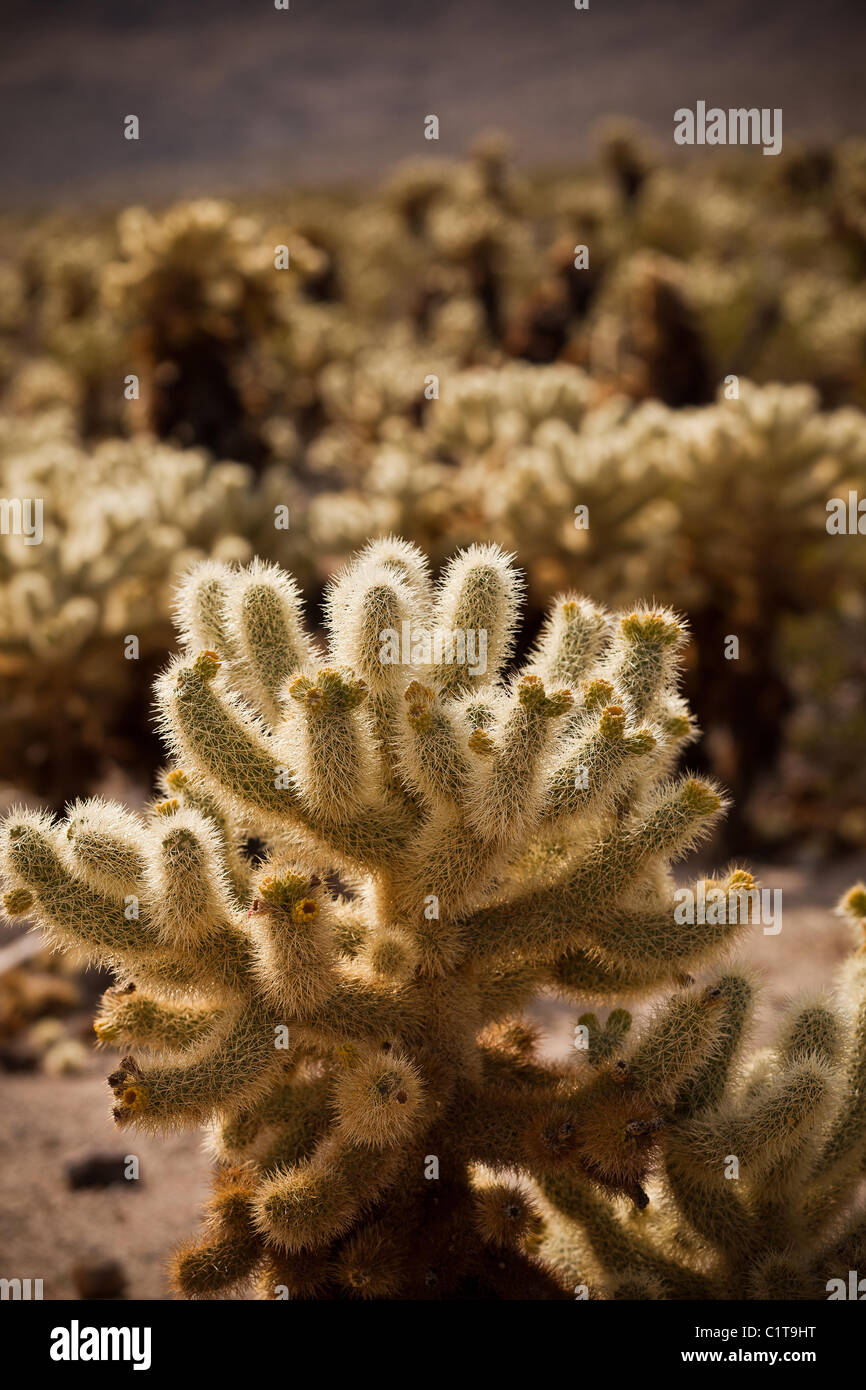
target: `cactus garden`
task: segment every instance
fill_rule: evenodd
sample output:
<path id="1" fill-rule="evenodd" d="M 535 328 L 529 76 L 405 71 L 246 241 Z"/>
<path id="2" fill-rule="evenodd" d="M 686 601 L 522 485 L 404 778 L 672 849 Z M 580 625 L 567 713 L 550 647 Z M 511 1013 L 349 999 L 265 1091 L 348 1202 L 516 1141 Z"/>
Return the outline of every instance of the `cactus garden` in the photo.
<path id="1" fill-rule="evenodd" d="M 42 1279 L 47 1300 L 378 1302 L 803 1303 L 865 1297 L 866 1293 L 866 1068 L 866 143 L 843 122 L 832 137 L 808 125 L 771 148 L 681 151 L 667 126 L 618 117 L 600 95 L 596 121 L 572 156 L 555 158 L 485 121 L 438 148 L 432 114 L 378 171 L 254 182 L 204 166 L 178 190 L 122 178 L 104 194 L 5 206 L 0 212 L 0 1054 L 10 1122 L 0 1150 L 0 1280 Z"/>

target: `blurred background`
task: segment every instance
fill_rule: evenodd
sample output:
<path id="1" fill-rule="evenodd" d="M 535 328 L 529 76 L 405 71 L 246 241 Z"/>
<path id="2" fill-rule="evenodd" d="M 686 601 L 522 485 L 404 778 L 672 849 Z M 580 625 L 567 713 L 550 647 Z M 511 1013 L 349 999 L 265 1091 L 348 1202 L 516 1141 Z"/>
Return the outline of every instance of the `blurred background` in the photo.
<path id="1" fill-rule="evenodd" d="M 0 534 L 0 801 L 56 810 L 85 793 L 142 805 L 163 757 L 150 720 L 150 684 L 172 648 L 171 598 L 176 576 L 197 558 L 278 560 L 300 578 L 316 621 L 326 580 L 355 547 L 391 530 L 419 543 L 438 566 L 457 546 L 494 539 L 516 552 L 530 582 L 525 651 L 555 593 L 574 588 L 616 608 L 644 597 L 675 606 L 691 627 L 683 684 L 703 732 L 686 765 L 721 779 L 736 804 L 697 868 L 747 861 L 784 896 L 784 931 L 748 947 L 767 975 L 768 1016 L 802 982 L 826 981 L 848 943 L 829 911 L 842 888 L 864 871 L 866 706 L 866 536 L 827 532 L 827 501 L 866 498 L 866 95 L 861 74 L 866 12 L 858 3 L 747 3 L 557 3 L 290 3 L 87 3 L 33 7 L 9 0 L 0 29 L 0 497 L 43 500 L 43 540 Z M 1 1274 L 45 1278 L 47 1295 L 165 1297 L 161 1259 L 193 1223 L 208 1167 L 197 1136 L 136 1142 L 142 1181 L 125 1182 L 102 1079 L 112 1062 L 92 1048 L 92 1004 L 107 981 L 71 970 L 10 923 L 0 936 L 0 1061 L 9 1102 L 0 1185 Z M 696 103 L 783 108 L 784 151 L 678 148 L 672 141 L 674 109 Z M 551 1050 L 567 1048 L 574 1019 L 547 1009 Z M 424 140 L 426 116 L 439 117 L 439 141 Z M 138 140 L 123 138 L 128 115 L 139 118 Z"/>
<path id="2" fill-rule="evenodd" d="M 5 0 L 0 68 L 0 117 L 5 145 L 3 199 L 52 206 L 62 197 L 80 205 L 95 198 L 188 196 L 278 186 L 288 178 L 318 184 L 379 177 L 391 163 L 418 153 L 419 113 L 441 115 L 440 149 L 453 157 L 483 128 L 494 124 L 508 133 L 520 164 L 569 163 L 591 151 L 591 130 L 599 115 L 612 111 L 639 120 L 669 143 L 673 109 L 702 99 L 725 106 L 782 106 L 790 138 L 833 139 L 863 130 L 866 113 L 862 68 L 866 15 L 857 0 L 764 0 L 700 0 L 590 0 L 590 10 L 578 13 L 569 0 L 290 0 L 290 10 L 276 11 L 271 0 L 76 0 L 72 3 Z M 137 112 L 147 132 L 132 152 L 118 140 L 118 115 Z"/>

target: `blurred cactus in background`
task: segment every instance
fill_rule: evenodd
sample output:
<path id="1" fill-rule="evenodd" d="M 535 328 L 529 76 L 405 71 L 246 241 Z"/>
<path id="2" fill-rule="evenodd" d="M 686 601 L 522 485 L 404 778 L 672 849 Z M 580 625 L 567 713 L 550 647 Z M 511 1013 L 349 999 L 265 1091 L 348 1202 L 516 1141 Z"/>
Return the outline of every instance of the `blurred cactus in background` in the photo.
<path id="1" fill-rule="evenodd" d="M 6 535 L 0 553 L 0 688 L 2 744 L 0 775 L 13 789 L 33 791 L 59 806 L 83 783 L 91 785 L 114 764 L 150 783 L 155 752 L 149 729 L 149 685 L 171 639 L 170 604 L 175 579 L 189 565 L 208 556 L 228 561 L 246 561 L 256 543 L 287 555 L 293 533 L 275 530 L 275 507 L 292 503 L 291 481 L 276 469 L 257 482 L 248 468 L 238 464 L 212 464 L 202 451 L 176 449 L 148 438 L 105 440 L 86 452 L 78 442 L 67 411 L 59 408 L 32 421 L 0 416 L 0 462 L 6 495 L 41 502 L 41 538 L 37 544 L 20 533 Z"/>
<path id="2" fill-rule="evenodd" d="M 275 250 L 264 244 L 259 225 L 234 213 L 226 204 L 208 200 L 182 204 L 157 219 L 142 208 L 130 209 L 121 218 L 118 231 L 122 259 L 108 266 L 102 283 L 106 304 L 129 334 L 130 345 L 143 386 L 141 401 L 147 426 L 158 436 L 185 445 L 201 445 L 219 456 L 260 463 L 263 450 L 253 431 L 249 396 L 255 384 L 256 343 L 275 322 L 278 280 L 275 270 Z"/>
<path id="3" fill-rule="evenodd" d="M 697 317 L 684 294 L 678 265 L 656 254 L 644 252 L 629 259 L 614 279 L 610 292 L 601 297 L 599 315 L 590 340 L 591 369 L 602 381 L 607 380 L 636 400 L 657 399 L 674 408 L 707 404 L 714 394 L 709 355 Z"/>
<path id="4" fill-rule="evenodd" d="M 862 702 L 863 569 L 855 539 L 826 535 L 821 508 L 848 488 L 865 497 L 866 324 L 863 141 L 796 149 L 761 164 L 732 151 L 684 169 L 666 162 L 637 129 L 618 121 L 599 131 L 596 158 L 569 173 L 516 172 L 501 136 L 485 135 L 464 159 L 413 159 L 377 188 L 307 191 L 232 204 L 198 199 L 156 213 L 142 208 L 0 221 L 0 392 L 3 496 L 22 496 L 30 460 L 54 436 L 79 460 L 69 533 L 88 530 L 119 557 L 103 559 L 96 580 L 73 554 L 46 560 L 43 588 L 3 620 L 3 647 L 21 676 L 15 643 L 31 648 L 27 677 L 49 692 L 69 650 L 54 634 L 95 623 L 93 606 L 124 613 L 137 586 L 156 628 L 153 651 L 166 645 L 167 585 L 188 552 L 288 563 L 317 598 L 329 576 L 368 535 L 407 534 L 440 563 L 455 547 L 483 540 L 518 549 L 529 574 L 529 638 L 556 590 L 583 587 L 616 606 L 649 594 L 687 614 L 697 638 L 685 674 L 688 697 L 709 734 L 695 767 L 713 769 L 738 795 L 727 844 L 785 844 L 813 835 L 825 850 L 863 842 L 845 712 Z M 46 704 L 40 696 L 32 730 L 7 741 L 8 780 L 27 790 Z M 26 592 L 40 566 L 14 536 L 1 538 L 4 591 L 21 569 Z M 100 665 L 85 690 L 104 689 L 101 703 L 85 695 L 95 748 L 116 681 Z M 125 487 L 104 479 L 125 457 L 141 477 L 126 524 L 120 514 Z M 72 785 L 58 761 L 58 777 L 36 783 L 55 800 Z M 139 509 L 152 468 L 165 501 Z M 274 532 L 274 507 L 291 508 L 290 535 Z M 739 659 L 720 665 L 729 635 L 740 639 Z M 151 557 L 133 531 L 155 526 Z M 123 760 L 131 746 L 110 738 L 105 746 Z M 842 811 L 828 825 L 827 788 Z M 141 563 L 162 582 L 129 575 Z M 138 396 L 123 392 L 129 374 L 138 376 Z M 165 481 L 175 460 L 180 489 Z"/>
<path id="5" fill-rule="evenodd" d="M 806 747 L 797 729 L 811 722 L 823 677 L 812 668 L 806 619 L 818 608 L 826 663 L 831 646 L 833 676 L 866 699 L 859 660 L 864 634 L 862 599 L 866 560 L 859 536 L 828 532 L 828 502 L 866 494 L 866 416 L 853 408 L 823 413 L 814 388 L 737 384 L 736 396 L 697 410 L 669 409 L 653 401 L 632 410 L 621 397 L 606 397 L 578 367 L 514 365 L 497 371 L 473 369 L 453 379 L 446 397 L 430 404 L 421 429 L 397 431 L 369 453 L 370 462 L 357 490 L 313 498 L 309 511 L 309 533 L 318 542 L 330 531 L 351 542 L 354 528 L 395 528 L 418 537 L 440 558 L 451 540 L 468 543 L 477 535 L 520 549 L 528 567 L 531 599 L 539 612 L 557 587 L 579 583 L 618 605 L 648 592 L 687 611 L 696 639 L 686 676 L 689 697 L 710 734 L 702 759 L 740 795 L 750 828 L 739 817 L 731 827 L 739 850 L 764 817 L 765 784 L 790 746 Z M 817 800 L 801 755 L 796 775 L 801 811 Z M 785 822 L 776 808 L 773 837 L 783 839 L 798 826 L 799 811 L 792 807 Z M 856 799 L 857 769 L 844 757 L 851 777 L 843 801 Z M 736 658 L 725 657 L 730 637 L 737 637 Z M 820 778 L 825 759 L 813 760 L 814 778 Z"/>
<path id="6" fill-rule="evenodd" d="M 174 1282 L 187 1297 L 217 1296 L 253 1280 L 261 1297 L 568 1298 L 573 1278 L 545 1256 L 539 1192 L 575 1182 L 602 1201 L 620 1193 L 639 1209 L 676 1097 L 702 1081 L 728 1043 L 726 985 L 696 986 L 690 976 L 741 935 L 749 915 L 713 926 L 677 921 L 671 865 L 709 832 L 725 803 L 712 783 L 670 775 L 679 750 L 696 732 L 676 684 L 683 629 L 669 609 L 640 606 L 614 616 L 574 593 L 560 596 L 528 661 L 512 675 L 507 670 L 519 619 L 521 577 L 498 547 L 475 546 L 452 559 L 435 590 L 419 550 L 392 539 L 371 543 L 335 580 L 328 594 L 328 653 L 320 653 L 302 625 L 299 590 L 285 572 L 257 561 L 240 569 L 206 560 L 183 582 L 177 606 L 182 650 L 158 682 L 163 731 L 176 761 L 147 816 L 98 800 L 75 803 L 60 824 L 41 813 L 12 811 L 1 834 L 7 913 L 30 916 L 57 946 L 111 966 L 118 976 L 95 1025 L 101 1042 L 138 1048 L 110 1075 L 117 1124 L 161 1131 L 210 1124 L 218 1177 L 203 1237 L 176 1253 Z M 540 989 L 605 1004 L 666 992 L 633 1041 L 624 1010 L 584 1023 L 589 1068 L 543 1062 L 523 1011 Z M 258 868 L 238 849 L 251 830 L 268 846 Z M 753 888 L 752 876 L 737 870 L 722 885 L 733 894 Z"/>

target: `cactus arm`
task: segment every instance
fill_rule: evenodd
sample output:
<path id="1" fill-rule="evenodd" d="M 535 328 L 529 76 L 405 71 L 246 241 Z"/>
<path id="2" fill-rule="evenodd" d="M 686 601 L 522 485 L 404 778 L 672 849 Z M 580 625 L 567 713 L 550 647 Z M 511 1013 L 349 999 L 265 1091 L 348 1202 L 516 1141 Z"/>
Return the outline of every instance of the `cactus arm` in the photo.
<path id="1" fill-rule="evenodd" d="M 223 1170 L 216 1191 L 207 1204 L 205 1224 L 201 1239 L 184 1243 L 174 1252 L 171 1267 L 172 1283 L 182 1296 L 188 1298 L 217 1297 L 249 1279 L 262 1259 L 264 1252 L 263 1242 L 254 1225 L 251 1201 L 252 1189 L 249 1173 L 241 1167 Z"/>
<path id="2" fill-rule="evenodd" d="M 133 1046 L 166 1051 L 185 1051 L 196 1046 L 222 1023 L 223 1011 L 214 1007 L 197 1009 L 170 1005 L 149 997 L 140 991 L 114 990 L 105 994 L 94 1028 L 100 1044 L 121 1047 Z"/>
<path id="3" fill-rule="evenodd" d="M 691 847 L 710 831 L 723 802 L 713 788 L 692 778 L 662 789 L 646 812 L 629 825 L 605 832 L 584 850 L 578 863 L 561 875 L 555 894 L 539 889 L 511 899 L 504 906 L 481 909 L 466 921 L 465 932 L 477 941 L 481 955 L 518 950 L 527 959 L 554 958 L 568 949 L 575 936 L 575 925 L 591 914 L 595 918 L 610 909 L 651 859 L 669 859 Z"/>
<path id="4" fill-rule="evenodd" d="M 594 726 L 579 733 L 557 763 L 547 785 L 542 821 L 553 824 L 561 818 L 585 813 L 611 810 L 615 797 L 626 785 L 635 765 L 656 747 L 656 736 L 648 729 L 640 729 L 633 733 L 626 733 L 624 710 L 619 706 L 611 704 L 603 709 Z"/>
<path id="5" fill-rule="evenodd" d="M 289 677 L 316 664 L 317 653 L 303 626 L 301 593 L 295 582 L 276 566 L 256 562 L 247 569 L 235 574 L 229 573 L 225 611 L 225 624 L 230 636 L 230 651 L 236 654 L 232 664 L 233 684 L 271 726 L 279 721 L 283 707 L 283 692 Z"/>
<path id="6" fill-rule="evenodd" d="M 250 1001 L 225 1019 L 222 1027 L 179 1061 L 139 1065 L 133 1058 L 127 1058 L 109 1079 L 117 1103 L 113 1112 L 117 1123 L 151 1129 L 175 1129 L 201 1125 L 219 1111 L 240 1109 L 258 1094 L 265 1094 L 290 1053 L 276 1048 L 275 1031 L 278 1021 L 266 1012 L 257 1001 Z"/>
<path id="7" fill-rule="evenodd" d="M 519 681 L 500 730 L 486 731 L 472 738 L 483 737 L 476 759 L 475 775 L 470 781 L 464 807 L 467 824 L 481 840 L 507 844 L 525 835 L 532 829 L 540 814 L 544 790 L 544 774 L 560 718 L 572 705 L 572 695 L 566 688 L 547 694 L 539 676 L 525 676 Z"/>
<path id="8" fill-rule="evenodd" d="M 546 619 L 536 646 L 527 667 L 528 671 L 538 673 L 545 682 L 561 683 L 575 689 L 595 666 L 609 636 L 609 618 L 605 611 L 584 597 L 574 594 L 564 594 L 557 597 Z"/>

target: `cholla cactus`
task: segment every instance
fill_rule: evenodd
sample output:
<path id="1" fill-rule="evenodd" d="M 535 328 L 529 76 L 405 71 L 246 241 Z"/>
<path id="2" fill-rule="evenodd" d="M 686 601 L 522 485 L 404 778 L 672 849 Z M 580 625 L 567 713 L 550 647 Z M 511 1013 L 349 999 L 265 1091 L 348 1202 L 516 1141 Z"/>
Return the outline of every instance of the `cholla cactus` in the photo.
<path id="1" fill-rule="evenodd" d="M 140 735 L 148 720 L 148 685 L 172 637 L 170 616 L 173 588 L 179 574 L 199 559 L 247 560 L 256 548 L 285 553 L 301 568 L 304 558 L 300 530 L 276 530 L 276 506 L 294 512 L 296 489 L 286 470 L 275 465 L 257 479 L 243 464 L 212 463 L 201 450 L 180 450 L 148 438 L 104 440 L 89 452 L 78 443 L 68 410 L 57 408 L 32 421 L 0 415 L 0 474 L 3 497 L 39 503 L 39 533 L 6 535 L 0 555 L 0 774 L 11 786 L 45 795 L 59 806 L 110 759 L 145 772 L 145 786 L 152 780 L 154 751 Z"/>
<path id="2" fill-rule="evenodd" d="M 35 418 L 60 403 L 74 416 L 77 429 L 86 438 L 118 433 L 123 427 L 125 400 L 117 373 L 121 339 L 118 328 L 99 301 L 99 279 L 112 251 L 110 234 L 92 234 L 83 224 L 73 231 L 52 217 L 36 221 L 6 238 L 0 255 L 4 267 L 0 280 L 0 389 L 4 411 Z"/>
<path id="3" fill-rule="evenodd" d="M 857 537 L 827 533 L 828 500 L 866 494 L 866 417 L 854 408 L 823 412 L 814 387 L 738 383 L 738 396 L 691 410 L 674 410 L 654 401 L 630 409 L 622 397 L 600 402 L 591 379 L 577 367 L 560 364 L 542 368 L 515 364 L 501 370 L 473 369 L 456 376 L 425 414 L 423 428 L 386 439 L 372 455 L 361 489 L 319 495 L 309 508 L 310 534 L 323 547 L 329 535 L 348 540 L 365 526 L 392 527 L 421 540 L 440 559 L 447 538 L 464 544 L 478 534 L 519 551 L 528 569 L 531 604 L 540 611 L 556 590 L 580 582 L 606 602 L 619 606 L 646 592 L 688 611 L 697 642 L 689 660 L 690 699 L 711 735 L 701 753 L 737 795 L 740 815 L 766 834 L 767 816 L 746 803 L 794 738 L 785 719 L 799 717 L 824 679 L 817 670 L 821 644 L 834 646 L 833 676 L 841 700 L 862 689 L 857 652 L 862 647 L 864 563 Z M 785 628 L 817 608 L 822 616 L 823 644 L 806 639 L 796 648 Z M 825 758 L 799 772 L 795 781 L 814 805 Z M 725 661 L 725 643 L 732 634 L 740 642 L 737 664 Z M 837 739 L 837 759 L 856 776 L 843 738 Z M 729 827 L 733 838 L 744 834 L 736 814 Z M 735 679 L 720 681 L 721 662 Z M 858 800 L 856 780 L 844 799 Z M 835 739 L 839 710 L 828 731 Z"/>
<path id="4" fill-rule="evenodd" d="M 768 335 L 752 368 L 764 378 L 791 381 L 808 380 L 817 386 L 826 405 L 832 407 L 852 402 L 863 408 L 866 404 L 866 368 L 864 364 L 863 343 L 866 336 L 866 294 L 861 283 L 850 284 L 832 275 L 807 269 L 787 283 L 779 296 L 776 332 Z"/>
<path id="5" fill-rule="evenodd" d="M 253 219 L 236 216 L 228 205 L 210 199 L 181 204 L 156 219 L 141 208 L 128 209 L 119 220 L 118 233 L 122 259 L 107 267 L 103 284 L 106 304 L 128 328 L 142 379 L 142 399 L 147 425 L 158 436 L 186 444 L 203 445 L 218 455 L 259 464 L 264 453 L 250 421 L 254 345 L 277 320 L 277 298 L 281 283 L 274 267 L 274 251 Z"/>
<path id="6" fill-rule="evenodd" d="M 506 676 L 522 586 L 508 556 L 491 546 L 458 553 L 434 591 L 422 554 L 401 540 L 374 541 L 333 583 L 328 600 L 329 653 L 321 657 L 301 624 L 299 592 L 287 574 L 259 562 L 238 570 L 207 562 L 183 583 L 178 604 L 183 650 L 159 681 L 158 706 L 176 765 L 165 777 L 165 795 L 144 818 L 99 801 L 74 804 L 62 824 L 33 813 L 11 813 L 1 833 L 7 912 L 30 914 L 56 944 L 109 964 L 120 976 L 95 1025 L 101 1042 L 145 1049 L 149 1056 L 127 1056 L 110 1077 L 118 1125 L 155 1131 L 210 1123 L 219 1175 L 204 1237 L 175 1256 L 174 1281 L 187 1296 L 215 1295 L 254 1279 L 261 1297 L 551 1297 L 565 1288 L 538 1252 L 541 1231 L 532 1181 L 579 1178 L 598 1194 L 623 1193 L 638 1205 L 671 1101 L 723 1044 L 724 990 L 695 987 L 689 975 L 742 930 L 741 923 L 695 927 L 675 922 L 670 865 L 714 826 L 724 802 L 711 783 L 670 775 L 678 750 L 695 732 L 675 685 L 683 627 L 669 611 L 642 607 L 613 617 L 576 595 L 561 596 L 526 667 Z M 591 1075 L 542 1061 L 521 1010 L 541 988 L 606 1003 L 659 990 L 674 990 L 631 1045 L 618 1049 L 630 1023 L 623 1010 L 581 1025 L 596 1066 Z M 265 839 L 268 858 L 257 870 L 236 851 L 241 827 Z M 749 875 L 733 875 L 730 888 L 750 886 Z"/>
<path id="7" fill-rule="evenodd" d="M 564 437 L 570 442 L 582 427 L 594 433 L 622 418 L 625 402 L 610 402 L 600 409 L 590 377 L 574 366 L 556 364 L 544 368 L 510 362 L 496 370 L 478 367 L 442 377 L 442 397 L 424 404 L 422 428 L 416 429 L 392 417 L 373 445 L 356 428 L 353 434 L 323 433 L 309 454 L 320 467 L 339 468 L 357 486 L 319 493 L 310 500 L 307 516 L 311 543 L 320 550 L 353 549 L 366 535 L 391 531 L 412 535 L 442 561 L 446 543 L 470 544 L 480 531 L 497 540 L 522 533 L 534 548 L 546 545 L 555 555 L 561 530 L 574 532 L 568 484 L 556 477 L 532 475 L 533 459 L 546 465 L 546 455 L 532 446 Z M 411 390 L 424 380 L 420 360 L 411 375 L 405 373 L 405 354 L 394 380 Z M 383 400 L 366 373 L 361 380 L 371 406 Z M 557 528 L 554 511 L 557 506 L 565 522 Z M 533 562 L 529 578 L 537 579 Z"/>
<path id="8" fill-rule="evenodd" d="M 820 607 L 846 669 L 839 683 L 857 682 L 857 651 L 864 624 L 859 597 L 866 569 L 855 539 L 827 534 L 827 502 L 852 490 L 862 495 L 866 478 L 866 419 L 858 410 L 820 411 L 817 391 L 807 386 L 756 386 L 741 381 L 739 399 L 718 401 L 706 410 L 676 412 L 647 407 L 599 443 L 597 453 L 616 474 L 637 460 L 662 479 L 658 498 L 672 501 L 665 524 L 663 509 L 655 508 L 656 534 L 648 539 L 644 585 L 664 601 L 680 601 L 690 614 L 696 639 L 696 661 L 689 692 L 703 722 L 715 734 L 709 752 L 716 771 L 735 792 L 741 811 L 755 822 L 759 813 L 745 803 L 763 775 L 773 774 L 788 742 L 787 719 L 805 706 L 808 683 L 816 684 L 819 643 L 795 657 L 784 643 L 786 623 Z M 740 642 L 735 680 L 721 695 L 718 659 L 730 634 Z M 653 508 L 644 515 L 652 533 Z"/>
<path id="9" fill-rule="evenodd" d="M 594 1296 L 651 1299 L 822 1299 L 847 1296 L 850 1269 L 862 1269 L 866 1253 L 862 1179 L 866 1157 L 866 1015 L 866 887 L 860 883 L 845 896 L 839 909 L 859 926 L 860 949 L 843 965 L 835 998 L 817 995 L 792 1004 L 775 1049 L 758 1052 L 745 1064 L 741 1056 L 753 1008 L 755 982 L 748 972 L 730 969 L 719 980 L 724 1015 L 722 1048 L 678 1090 L 662 1143 L 662 1172 L 650 1205 L 638 1220 L 604 1202 L 572 1176 L 545 1179 L 546 1253 L 567 1272 L 588 1271 Z M 608 1065 L 609 1046 L 600 1053 Z"/>
<path id="10" fill-rule="evenodd" d="M 464 162 L 414 161 L 400 167 L 385 186 L 383 205 L 371 207 L 357 229 L 366 231 L 364 277 L 391 283 L 389 298 L 394 302 L 395 289 L 421 338 L 448 352 L 461 339 L 469 361 L 498 344 L 513 293 L 533 278 L 535 257 L 532 234 L 525 220 L 526 190 L 507 165 L 503 140 L 494 134 L 482 138 Z M 437 311 L 460 304 L 461 331 L 447 311 L 442 318 Z"/>
<path id="11" fill-rule="evenodd" d="M 787 726 L 779 773 L 764 785 L 756 811 L 778 841 L 792 834 L 808 813 L 812 842 L 823 851 L 837 852 L 866 843 L 866 807 L 863 802 L 860 767 L 852 763 L 850 749 L 866 747 L 866 646 L 862 639 L 866 613 L 863 603 L 834 614 L 832 621 L 822 609 L 786 623 L 780 657 L 795 674 L 796 704 Z"/>
<path id="12" fill-rule="evenodd" d="M 592 335 L 591 362 L 593 372 L 616 383 L 617 388 L 638 399 L 656 398 L 673 407 L 704 405 L 712 399 L 713 383 L 708 351 L 696 316 L 684 290 L 683 276 L 676 263 L 643 251 L 626 262 L 599 306 L 599 318 Z"/>
<path id="13" fill-rule="evenodd" d="M 601 156 L 616 184 L 625 208 L 630 209 L 640 198 L 640 194 L 655 160 L 654 156 L 640 127 L 621 119 L 615 119 L 605 123 L 599 132 L 598 141 Z"/>
<path id="14" fill-rule="evenodd" d="M 430 412 L 430 430 L 432 449 L 438 453 L 462 462 L 468 452 L 482 452 L 495 445 L 530 444 L 536 430 L 546 422 L 555 421 L 578 432 L 597 394 L 585 373 L 572 366 L 552 365 L 542 372 L 535 367 L 514 363 L 496 369 L 474 368 L 449 379 L 441 400 Z"/>
<path id="15" fill-rule="evenodd" d="M 331 362 L 321 371 L 320 386 L 323 405 L 334 420 L 349 422 L 363 439 L 392 416 L 400 416 L 418 422 L 422 420 L 426 401 L 425 390 L 432 375 L 437 381 L 448 378 L 457 371 L 453 361 L 422 353 L 406 334 L 396 334 L 383 345 L 366 342 L 354 358 L 346 357 Z M 351 476 L 351 463 L 346 462 L 345 473 Z"/>

